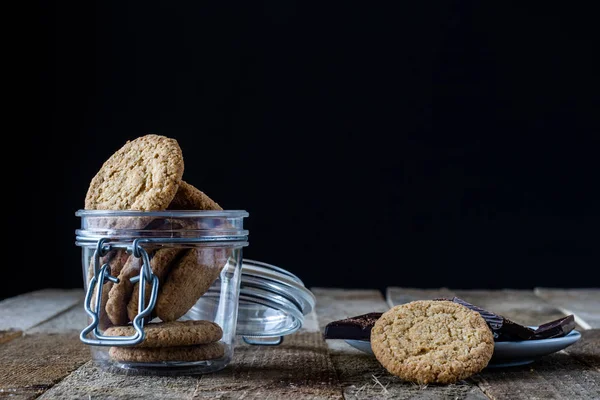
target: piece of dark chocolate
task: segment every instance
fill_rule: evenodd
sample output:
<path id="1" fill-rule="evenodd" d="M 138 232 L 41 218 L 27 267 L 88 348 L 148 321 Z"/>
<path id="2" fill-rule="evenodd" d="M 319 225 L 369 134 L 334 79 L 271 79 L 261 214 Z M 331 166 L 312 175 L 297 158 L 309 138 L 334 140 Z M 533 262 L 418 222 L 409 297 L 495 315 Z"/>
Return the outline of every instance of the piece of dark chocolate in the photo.
<path id="1" fill-rule="evenodd" d="M 382 313 L 374 312 L 340 320 L 334 321 L 326 325 L 324 332 L 325 339 L 343 339 L 366 340 L 370 340 L 370 336 L 371 330 L 377 320 L 381 317 Z"/>
<path id="2" fill-rule="evenodd" d="M 460 304 L 470 309 L 479 313 L 484 319 L 488 324 L 493 331 L 498 331 L 501 329 L 505 319 L 501 316 L 491 312 L 469 303 L 457 297 L 450 300 L 456 303 Z"/>
<path id="3" fill-rule="evenodd" d="M 575 324 L 574 315 L 568 315 L 568 316 L 540 325 L 534 332 L 534 339 L 544 339 L 560 337 L 566 336 L 568 334 L 575 328 Z"/>
<path id="4" fill-rule="evenodd" d="M 494 334 L 495 341 L 529 340 L 533 338 L 535 333 L 533 329 L 516 323 L 504 317 L 471 304 L 455 296 L 451 301 L 464 306 L 479 313 L 484 319 Z"/>
<path id="5" fill-rule="evenodd" d="M 510 341 L 535 340 L 560 337 L 565 336 L 575 328 L 574 316 L 570 315 L 541 325 L 535 330 L 525 326 L 516 323 L 502 316 L 483 309 L 457 297 L 450 299 L 442 298 L 434 299 L 440 301 L 451 301 L 464 306 L 479 313 L 484 319 L 492 331 L 496 342 Z M 326 325 L 324 333 L 324 339 L 341 339 L 370 340 L 370 336 L 371 330 L 377 320 L 381 317 L 382 313 L 374 312 L 340 320 L 334 321 Z"/>
<path id="6" fill-rule="evenodd" d="M 506 340 L 528 340 L 533 339 L 534 335 L 534 330 L 528 327 L 521 325 L 510 320 L 505 317 L 503 324 L 499 331 L 501 339 L 503 334 L 506 338 Z"/>

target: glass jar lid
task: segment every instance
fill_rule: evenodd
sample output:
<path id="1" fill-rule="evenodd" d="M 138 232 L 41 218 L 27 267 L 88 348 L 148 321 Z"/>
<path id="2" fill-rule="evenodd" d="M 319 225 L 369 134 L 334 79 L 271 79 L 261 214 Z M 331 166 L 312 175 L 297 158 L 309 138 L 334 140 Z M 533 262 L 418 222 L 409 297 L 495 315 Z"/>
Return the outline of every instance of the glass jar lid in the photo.
<path id="1" fill-rule="evenodd" d="M 279 267 L 254 260 L 243 259 L 237 326 L 237 333 L 245 337 L 246 342 L 260 344 L 268 344 L 270 338 L 279 337 L 291 334 L 301 328 L 304 322 L 304 317 L 314 309 L 316 298 L 297 276 Z"/>
<path id="2" fill-rule="evenodd" d="M 254 260 L 244 259 L 242 263 L 236 334 L 241 335 L 247 343 L 263 345 L 275 345 L 281 343 L 283 336 L 294 333 L 303 326 L 305 316 L 313 310 L 315 305 L 315 296 L 308 290 L 297 276 L 279 267 Z M 220 290 L 219 286 L 213 286 L 199 301 L 208 301 L 219 296 Z M 189 311 L 193 314 L 201 313 L 202 304 L 198 304 Z"/>

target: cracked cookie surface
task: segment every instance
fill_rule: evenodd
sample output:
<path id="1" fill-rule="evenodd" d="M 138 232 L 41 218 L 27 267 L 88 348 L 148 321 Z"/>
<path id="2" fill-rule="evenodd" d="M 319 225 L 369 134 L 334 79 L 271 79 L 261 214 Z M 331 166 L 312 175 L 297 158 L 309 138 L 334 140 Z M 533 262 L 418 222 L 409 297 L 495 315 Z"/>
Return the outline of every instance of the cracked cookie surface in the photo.
<path id="1" fill-rule="evenodd" d="M 210 287 L 217 278 L 227 261 L 222 256 L 226 249 L 198 248 L 191 248 L 171 268 L 159 293 L 155 308 L 156 314 L 162 321 L 174 321 L 184 315 Z"/>
<path id="2" fill-rule="evenodd" d="M 145 326 L 144 329 L 146 336 L 145 340 L 135 347 L 169 347 L 186 346 L 206 344 L 218 341 L 222 338 L 223 332 L 220 326 L 213 322 L 204 320 L 188 320 L 184 321 L 175 321 L 169 322 L 151 323 Z M 134 326 L 115 326 L 106 330 L 105 334 L 108 336 L 132 336 L 135 332 Z"/>
<path id="3" fill-rule="evenodd" d="M 170 210 L 216 210 L 223 211 L 222 207 L 203 192 L 196 188 L 192 185 L 184 181 L 181 181 L 176 194 L 172 201 L 167 208 Z"/>
<path id="4" fill-rule="evenodd" d="M 484 369 L 491 358 L 494 347 L 493 336 L 484 319 L 477 313 L 461 305 L 447 301 L 416 301 L 394 307 L 382 315 L 375 324 L 371 332 L 371 347 L 378 361 L 392 374 L 404 380 L 422 384 L 437 383 L 452 383 L 470 376 Z"/>
<path id="5" fill-rule="evenodd" d="M 203 345 L 159 348 L 118 347 L 110 347 L 109 354 L 112 359 L 123 362 L 133 362 L 140 363 L 155 362 L 176 361 L 189 362 L 216 359 L 224 356 L 225 352 L 224 346 L 220 341 Z"/>
<path id="6" fill-rule="evenodd" d="M 111 156 L 102 166 L 91 182 L 85 200 L 85 209 L 110 210 L 132 210 L 153 211 L 166 209 L 176 195 L 184 170 L 184 165 L 182 152 L 176 140 L 164 136 L 149 134 L 128 142 Z"/>

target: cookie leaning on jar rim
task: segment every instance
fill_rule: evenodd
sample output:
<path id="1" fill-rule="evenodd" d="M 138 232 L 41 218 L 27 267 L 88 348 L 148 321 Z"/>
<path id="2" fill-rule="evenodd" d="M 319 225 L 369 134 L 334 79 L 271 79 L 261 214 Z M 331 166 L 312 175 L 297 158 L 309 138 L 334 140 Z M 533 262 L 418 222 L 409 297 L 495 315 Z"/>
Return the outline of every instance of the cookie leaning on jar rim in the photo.
<path id="1" fill-rule="evenodd" d="M 228 250 L 217 248 L 174 248 L 157 246 L 149 249 L 150 267 L 159 280 L 159 289 L 152 317 L 157 317 L 162 322 L 154 322 L 146 326 L 146 340 L 136 347 L 113 347 L 109 353 L 110 357 L 119 361 L 152 362 L 173 360 L 186 361 L 206 360 L 223 356 L 223 349 L 215 344 L 220 339 L 220 335 L 209 336 L 216 324 L 193 321 L 184 323 L 172 322 L 182 317 L 213 284 L 227 263 Z M 128 142 L 111 156 L 103 165 L 91 181 L 85 200 L 85 210 L 126 210 L 149 211 L 182 210 L 206 210 L 223 211 L 222 207 L 203 192 L 183 180 L 184 162 L 182 151 L 175 139 L 159 135 L 149 134 Z M 101 263 L 108 263 L 112 275 L 118 278 L 117 282 L 107 282 L 103 284 L 99 311 L 100 327 L 108 336 L 130 336 L 135 332 L 128 324 L 137 316 L 139 299 L 139 283 L 130 280 L 139 274 L 143 260 L 129 254 L 124 250 L 114 250 L 101 259 Z M 154 218 L 107 218 L 100 223 L 116 229 L 145 229 L 156 223 Z M 211 342 L 194 340 L 181 344 L 176 338 L 187 335 L 195 338 L 211 336 Z M 152 287 L 146 282 L 144 304 L 148 304 Z M 88 282 L 94 275 L 94 263 L 92 259 L 87 272 Z M 154 336 L 164 338 L 148 348 L 147 340 Z M 196 228 L 195 226 L 177 226 L 181 229 Z M 186 221 L 178 220 L 177 224 L 186 225 Z M 160 223 L 170 223 L 161 219 Z"/>

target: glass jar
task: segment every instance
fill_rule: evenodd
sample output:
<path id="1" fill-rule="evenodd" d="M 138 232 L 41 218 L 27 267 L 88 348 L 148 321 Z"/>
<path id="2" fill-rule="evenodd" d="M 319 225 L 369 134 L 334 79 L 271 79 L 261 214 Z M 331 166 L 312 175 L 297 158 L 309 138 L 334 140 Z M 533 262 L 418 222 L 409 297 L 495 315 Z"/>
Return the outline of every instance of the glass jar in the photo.
<path id="1" fill-rule="evenodd" d="M 305 315 L 314 308 L 315 298 L 298 277 L 280 268 L 261 262 L 243 259 L 242 250 L 248 243 L 248 231 L 243 229 L 243 219 L 249 215 L 244 211 L 162 211 L 158 212 L 81 210 L 75 214 L 81 218 L 81 228 L 76 231 L 76 244 L 81 247 L 84 284 L 86 289 L 85 308 L 89 316 L 89 325 L 81 332 L 80 339 L 91 346 L 93 359 L 102 366 L 118 372 L 171 374 L 210 373 L 226 367 L 232 359 L 237 334 L 248 344 L 273 345 L 281 343 L 284 335 L 294 332 L 302 326 Z M 188 334 L 191 328 L 196 334 Z"/>

